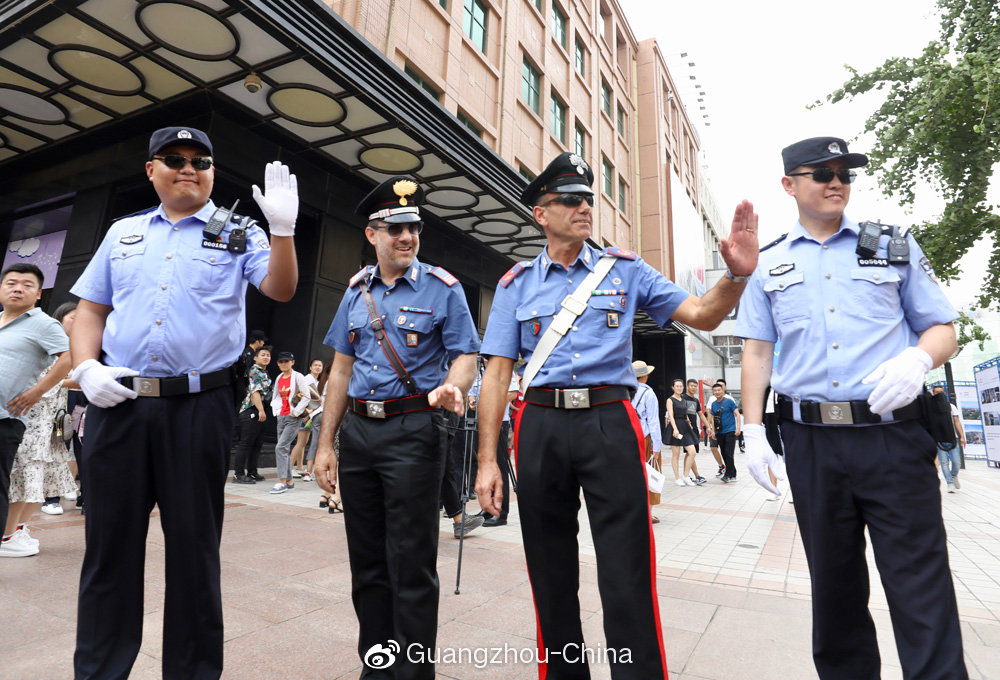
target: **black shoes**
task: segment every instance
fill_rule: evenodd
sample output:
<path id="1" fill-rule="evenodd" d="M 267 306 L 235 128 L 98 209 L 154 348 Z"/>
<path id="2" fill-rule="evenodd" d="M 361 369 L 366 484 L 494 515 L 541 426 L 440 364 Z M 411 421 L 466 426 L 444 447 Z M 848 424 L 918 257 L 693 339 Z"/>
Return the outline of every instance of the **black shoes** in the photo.
<path id="1" fill-rule="evenodd" d="M 486 527 L 490 527 L 503 526 L 507 525 L 507 519 L 505 518 L 497 517 L 487 514 L 482 526 Z"/>
<path id="2" fill-rule="evenodd" d="M 256 483 L 255 479 L 247 475 L 235 475 L 232 482 L 239 484 L 254 484 Z"/>
<path id="3" fill-rule="evenodd" d="M 265 477 L 255 472 L 256 473 L 248 473 L 246 476 L 251 479 L 255 481 L 264 481 Z"/>

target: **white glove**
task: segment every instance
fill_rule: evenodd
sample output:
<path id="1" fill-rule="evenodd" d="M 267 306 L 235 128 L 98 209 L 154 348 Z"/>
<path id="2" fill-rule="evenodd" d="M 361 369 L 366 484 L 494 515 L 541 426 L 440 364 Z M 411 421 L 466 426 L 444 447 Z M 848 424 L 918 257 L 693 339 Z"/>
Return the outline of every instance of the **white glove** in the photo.
<path id="1" fill-rule="evenodd" d="M 256 184 L 252 186 L 253 197 L 260 207 L 269 225 L 271 236 L 294 236 L 299 201 L 296 176 L 290 173 L 289 168 L 278 160 L 265 165 L 265 194 L 261 193 L 260 189 Z"/>
<path id="2" fill-rule="evenodd" d="M 927 352 L 915 346 L 906 348 L 898 355 L 882 363 L 861 382 L 866 385 L 879 382 L 867 399 L 873 413 L 883 415 L 903 407 L 912 402 L 921 392 L 927 372 L 932 368 L 933 360 Z"/>
<path id="3" fill-rule="evenodd" d="M 79 384 L 90 403 L 102 408 L 108 408 L 116 405 L 127 399 L 134 399 L 138 396 L 136 392 L 127 388 L 116 381 L 117 378 L 135 376 L 140 375 L 137 371 L 123 367 L 112 367 L 106 366 L 93 359 L 88 359 L 81 363 L 71 372 L 69 377 Z"/>
<path id="4" fill-rule="evenodd" d="M 767 440 L 764 426 L 756 424 L 744 424 L 742 429 L 745 445 L 745 463 L 751 476 L 760 486 L 777 495 L 781 493 L 775 485 L 771 483 L 767 471 L 769 467 L 777 480 L 785 480 L 783 463 L 772 449 Z"/>

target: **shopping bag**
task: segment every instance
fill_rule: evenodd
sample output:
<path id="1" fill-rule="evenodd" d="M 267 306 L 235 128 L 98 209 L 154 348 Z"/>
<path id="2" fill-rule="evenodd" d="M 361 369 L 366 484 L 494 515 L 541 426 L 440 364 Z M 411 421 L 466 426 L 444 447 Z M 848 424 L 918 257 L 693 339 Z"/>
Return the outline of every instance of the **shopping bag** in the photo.
<path id="1" fill-rule="evenodd" d="M 665 478 L 658 466 L 655 457 L 651 457 L 646 463 L 646 469 L 648 490 L 653 493 L 661 493 L 664 485 Z"/>

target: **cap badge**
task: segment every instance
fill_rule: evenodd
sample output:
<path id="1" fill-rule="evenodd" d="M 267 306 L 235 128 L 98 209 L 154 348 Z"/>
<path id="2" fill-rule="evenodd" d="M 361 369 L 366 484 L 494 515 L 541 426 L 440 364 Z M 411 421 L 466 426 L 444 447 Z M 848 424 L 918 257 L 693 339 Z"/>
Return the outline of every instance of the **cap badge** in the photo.
<path id="1" fill-rule="evenodd" d="M 571 154 L 568 159 L 570 163 L 576 167 L 576 171 L 581 175 L 584 175 L 586 171 L 589 167 L 584 159 L 582 159 L 579 155 L 575 154 Z"/>
<path id="2" fill-rule="evenodd" d="M 840 154 L 844 153 L 837 142 L 831 142 L 828 146 L 828 151 L 831 153 Z"/>
<path id="3" fill-rule="evenodd" d="M 393 183 L 393 192 L 399 197 L 399 203 L 402 207 L 407 205 L 407 201 L 406 197 L 410 196 L 415 193 L 418 187 L 416 183 L 410 180 L 401 180 Z"/>
<path id="4" fill-rule="evenodd" d="M 192 137 L 191 133 L 187 130 L 183 130 L 183 129 L 177 133 L 177 137 L 181 139 L 188 139 L 192 138 Z"/>

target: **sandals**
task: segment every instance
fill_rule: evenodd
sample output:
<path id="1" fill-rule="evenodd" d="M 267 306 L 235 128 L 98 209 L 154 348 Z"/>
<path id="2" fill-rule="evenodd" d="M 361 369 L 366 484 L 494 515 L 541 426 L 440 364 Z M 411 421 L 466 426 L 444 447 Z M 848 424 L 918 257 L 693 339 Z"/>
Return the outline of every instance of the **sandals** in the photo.
<path id="1" fill-rule="evenodd" d="M 329 506 L 329 497 L 325 496 L 321 496 L 321 498 L 319 502 L 319 507 L 322 508 L 328 508 Z"/>
<path id="2" fill-rule="evenodd" d="M 330 514 L 343 513 L 343 509 L 340 501 L 337 501 L 331 498 L 330 498 L 328 502 L 328 511 Z"/>

